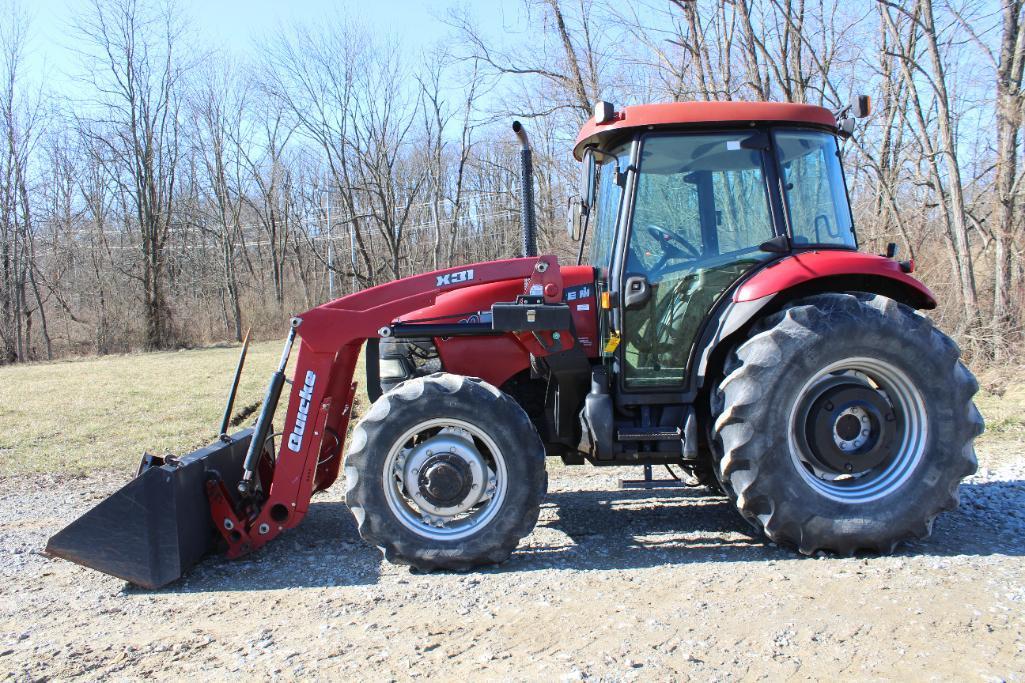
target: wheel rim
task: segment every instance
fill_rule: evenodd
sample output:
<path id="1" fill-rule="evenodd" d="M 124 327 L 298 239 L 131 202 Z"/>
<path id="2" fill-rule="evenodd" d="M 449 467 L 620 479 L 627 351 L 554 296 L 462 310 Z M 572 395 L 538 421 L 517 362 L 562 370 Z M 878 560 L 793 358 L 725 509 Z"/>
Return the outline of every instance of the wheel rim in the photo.
<path id="1" fill-rule="evenodd" d="M 493 520 L 506 498 L 508 477 L 504 455 L 490 436 L 474 425 L 458 419 L 440 418 L 423 422 L 408 430 L 393 443 L 384 464 L 384 487 L 389 507 L 401 523 L 419 536 L 434 540 L 457 540 L 476 533 Z"/>
<path id="2" fill-rule="evenodd" d="M 845 503 L 865 503 L 885 496 L 899 489 L 915 471 L 924 454 L 927 439 L 928 419 L 921 393 L 905 373 L 888 362 L 877 359 L 858 357 L 838 361 L 817 372 L 802 388 L 792 410 L 788 429 L 789 449 L 797 471 L 806 482 L 822 495 Z"/>

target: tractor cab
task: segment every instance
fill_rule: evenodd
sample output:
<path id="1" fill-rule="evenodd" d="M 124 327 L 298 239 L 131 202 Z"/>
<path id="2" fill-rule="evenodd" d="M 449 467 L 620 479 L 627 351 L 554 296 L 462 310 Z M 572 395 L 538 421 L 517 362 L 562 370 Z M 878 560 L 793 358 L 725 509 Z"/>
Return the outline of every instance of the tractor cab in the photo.
<path id="1" fill-rule="evenodd" d="M 695 348 L 706 319 L 730 288 L 744 276 L 795 250 L 858 248 L 840 156 L 836 118 L 826 110 L 801 104 L 683 103 L 628 107 L 616 113 L 608 103 L 600 103 L 592 120 L 582 131 L 574 154 L 583 162 L 579 196 L 573 199 L 570 233 L 585 240 L 580 259 L 598 269 L 600 285 L 612 294 L 603 325 L 604 344 L 626 403 L 634 393 L 650 404 L 652 392 L 676 402 L 693 388 L 691 373 Z"/>

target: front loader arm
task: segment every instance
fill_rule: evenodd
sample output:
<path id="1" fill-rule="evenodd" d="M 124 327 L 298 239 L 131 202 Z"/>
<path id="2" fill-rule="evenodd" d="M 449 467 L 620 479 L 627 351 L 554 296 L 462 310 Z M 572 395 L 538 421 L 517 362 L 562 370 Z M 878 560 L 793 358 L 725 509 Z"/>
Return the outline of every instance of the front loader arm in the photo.
<path id="1" fill-rule="evenodd" d="M 260 547 L 285 529 L 295 527 L 304 517 L 313 493 L 331 486 L 337 476 L 356 389 L 353 377 L 359 354 L 366 340 L 388 335 L 396 317 L 432 305 L 439 294 L 470 286 L 523 278 L 525 294 L 542 298 L 547 305 L 561 302 L 563 283 L 555 256 L 541 256 L 475 264 L 409 277 L 358 292 L 311 309 L 293 319 L 293 331 L 301 341 L 279 448 L 269 481 L 256 488 L 252 486 L 265 445 L 254 438 L 240 489 L 243 498 L 238 505 L 223 485 L 213 481 L 207 486 L 214 522 L 229 546 L 228 557 L 240 556 Z M 268 428 L 276 408 L 276 398 L 270 390 L 257 424 L 257 435 Z"/>

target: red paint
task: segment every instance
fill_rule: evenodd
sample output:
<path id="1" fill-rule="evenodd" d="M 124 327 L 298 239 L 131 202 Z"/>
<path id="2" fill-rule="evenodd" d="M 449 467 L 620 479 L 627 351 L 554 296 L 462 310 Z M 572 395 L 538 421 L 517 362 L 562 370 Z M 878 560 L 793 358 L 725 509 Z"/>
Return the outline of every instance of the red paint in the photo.
<path id="1" fill-rule="evenodd" d="M 531 283 L 542 288 L 552 280 L 561 278 L 557 260 L 555 256 L 543 256 L 535 258 L 511 259 L 456 267 L 404 278 L 348 295 L 305 312 L 299 316 L 303 321 L 299 334 L 314 351 L 335 353 L 344 339 L 363 340 L 377 336 L 380 328 L 413 311 L 433 306 L 445 292 L 503 281 L 530 279 Z M 451 277 L 473 271 L 472 280 L 451 282 Z M 557 282 L 557 296 L 544 298 L 549 303 L 557 303 L 561 294 L 561 282 Z M 546 264 L 544 272 L 537 272 L 534 267 L 539 261 Z M 446 284 L 437 284 L 444 278 L 449 278 Z"/>
<path id="2" fill-rule="evenodd" d="M 580 160 L 585 145 L 597 143 L 605 135 L 614 131 L 622 131 L 651 126 L 689 125 L 723 123 L 788 123 L 836 127 L 836 119 L 830 111 L 821 107 L 805 104 L 761 102 L 684 102 L 627 106 L 618 111 L 613 119 L 605 123 L 596 124 L 593 118 L 584 124 L 578 136 L 573 155 Z"/>
<path id="3" fill-rule="evenodd" d="M 512 377 L 530 366 L 529 352 L 513 334 L 507 334 L 502 336 L 486 337 L 453 337 L 446 339 L 435 339 L 442 364 L 446 372 L 479 377 L 495 386 L 501 386 Z"/>
<path id="4" fill-rule="evenodd" d="M 885 278 L 909 289 L 912 297 L 921 308 L 934 309 L 937 303 L 930 290 L 918 280 L 903 272 L 898 262 L 881 256 L 845 250 L 822 250 L 796 254 L 785 258 L 759 271 L 737 289 L 732 299 L 736 302 L 752 301 L 819 278 L 835 276 L 852 276 Z"/>
<path id="5" fill-rule="evenodd" d="M 594 358 L 599 357 L 598 320 L 598 302 L 595 287 L 595 272 L 592 266 L 564 266 L 561 271 L 566 293 L 563 299 L 570 307 L 576 332 L 575 336 L 578 342 L 588 356 Z"/>
<path id="6" fill-rule="evenodd" d="M 441 294 L 432 305 L 410 311 L 399 316 L 396 320 L 404 322 L 414 322 L 420 320 L 432 320 L 436 322 L 458 322 L 466 319 L 469 314 L 489 312 L 493 303 L 501 301 L 513 301 L 519 295 L 523 294 L 523 279 L 519 278 L 500 281 L 487 284 L 479 284 Z"/>
<path id="7" fill-rule="evenodd" d="M 253 548 L 246 525 L 240 519 L 230 501 L 230 495 L 223 482 L 218 479 L 208 479 L 205 483 L 205 489 L 210 508 L 210 512 L 216 528 L 228 545 L 227 558 L 232 559 L 250 552 Z M 226 527 L 230 524 L 231 528 Z"/>

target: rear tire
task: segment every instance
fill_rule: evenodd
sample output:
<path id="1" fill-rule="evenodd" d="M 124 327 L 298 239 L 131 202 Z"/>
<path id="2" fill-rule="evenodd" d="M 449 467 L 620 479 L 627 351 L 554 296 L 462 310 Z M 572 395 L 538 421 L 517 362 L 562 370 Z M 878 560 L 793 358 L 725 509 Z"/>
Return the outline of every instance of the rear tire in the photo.
<path id="1" fill-rule="evenodd" d="M 915 311 L 884 296 L 825 294 L 802 300 L 765 320 L 728 360 L 724 377 L 712 402 L 719 478 L 741 515 L 774 542 L 797 547 L 804 555 L 823 550 L 849 555 L 863 549 L 888 554 L 903 540 L 928 537 L 937 514 L 957 507 L 960 481 L 977 470 L 972 442 L 983 430 L 983 420 L 971 400 L 979 385 L 960 360 L 956 344 Z"/>
<path id="2" fill-rule="evenodd" d="M 512 398 L 480 379 L 438 372 L 430 376 L 405 381 L 378 399 L 355 428 L 345 462 L 346 502 L 356 518 L 361 538 L 380 548 L 390 563 L 411 565 L 422 572 L 438 569 L 466 570 L 474 566 L 503 562 L 535 525 L 547 487 L 544 446 L 525 412 Z"/>

